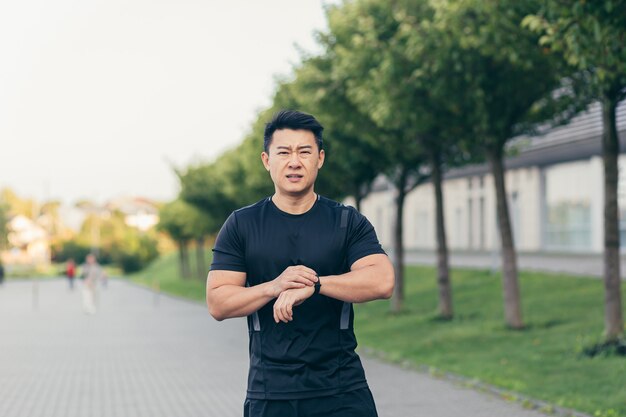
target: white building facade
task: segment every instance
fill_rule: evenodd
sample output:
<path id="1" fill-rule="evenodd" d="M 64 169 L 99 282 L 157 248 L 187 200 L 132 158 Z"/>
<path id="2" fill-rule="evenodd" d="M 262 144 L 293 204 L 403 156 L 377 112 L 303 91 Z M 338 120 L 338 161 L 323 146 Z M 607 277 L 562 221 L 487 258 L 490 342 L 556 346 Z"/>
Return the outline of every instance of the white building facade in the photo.
<path id="1" fill-rule="evenodd" d="M 603 251 L 604 172 L 601 145 L 602 128 L 599 105 L 592 105 L 589 110 L 577 116 L 568 126 L 559 127 L 540 137 L 520 138 L 515 141 L 516 155 L 507 159 L 505 179 L 515 244 L 518 251 L 530 253 L 544 252 L 565 253 L 599 253 Z M 487 164 L 464 167 L 447 172 L 443 185 L 446 231 L 449 248 L 453 251 L 492 252 L 500 247 L 496 210 L 495 184 Z M 404 243 L 407 250 L 430 251 L 436 249 L 435 210 L 434 192 L 432 183 L 426 183 L 407 194 L 404 212 Z M 379 179 L 372 193 L 362 201 L 361 210 L 374 225 L 384 247 L 392 248 L 393 222 L 395 214 L 393 188 L 383 179 Z M 619 157 L 620 173 L 619 194 L 622 246 L 626 248 L 626 153 Z M 626 151 L 626 102 L 622 102 L 618 109 L 618 127 L 622 152 Z"/>

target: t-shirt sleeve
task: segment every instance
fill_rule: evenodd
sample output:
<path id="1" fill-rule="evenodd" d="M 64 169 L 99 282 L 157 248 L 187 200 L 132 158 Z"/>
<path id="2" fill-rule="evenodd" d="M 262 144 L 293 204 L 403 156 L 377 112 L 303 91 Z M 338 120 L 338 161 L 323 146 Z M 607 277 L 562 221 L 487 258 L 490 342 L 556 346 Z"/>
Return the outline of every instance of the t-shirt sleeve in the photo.
<path id="1" fill-rule="evenodd" d="M 352 220 L 349 224 L 347 243 L 347 258 L 349 266 L 363 257 L 374 254 L 386 254 L 379 242 L 374 228 L 365 216 L 354 210 L 352 214 Z"/>
<path id="2" fill-rule="evenodd" d="M 213 260 L 211 264 L 210 270 L 225 270 L 242 272 L 246 272 L 245 256 L 240 234 L 238 228 L 236 213 L 234 211 L 228 218 L 222 227 L 217 237 L 213 251 Z"/>

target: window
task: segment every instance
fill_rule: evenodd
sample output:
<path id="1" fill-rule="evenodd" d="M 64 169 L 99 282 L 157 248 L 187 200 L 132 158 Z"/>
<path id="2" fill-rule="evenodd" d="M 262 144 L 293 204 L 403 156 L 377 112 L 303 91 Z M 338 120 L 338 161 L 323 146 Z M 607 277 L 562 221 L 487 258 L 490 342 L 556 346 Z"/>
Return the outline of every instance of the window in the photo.
<path id="1" fill-rule="evenodd" d="M 479 202 L 479 236 L 480 240 L 479 245 L 480 245 L 480 249 L 484 249 L 486 245 L 486 241 L 485 237 L 486 233 L 485 228 L 485 201 L 484 197 L 480 197 Z"/>
<path id="2" fill-rule="evenodd" d="M 568 250 L 578 250 L 589 249 L 591 245 L 591 213 L 589 201 L 576 202 L 572 201 L 563 201 L 557 204 L 549 205 L 547 209 L 546 244 L 549 249 Z"/>

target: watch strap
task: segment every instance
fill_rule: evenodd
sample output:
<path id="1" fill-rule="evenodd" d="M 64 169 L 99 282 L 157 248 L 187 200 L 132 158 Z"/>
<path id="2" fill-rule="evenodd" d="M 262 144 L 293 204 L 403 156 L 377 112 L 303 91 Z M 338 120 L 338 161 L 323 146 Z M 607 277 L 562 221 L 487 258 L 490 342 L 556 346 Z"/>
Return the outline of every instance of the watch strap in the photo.
<path id="1" fill-rule="evenodd" d="M 319 294 L 321 289 L 321 284 L 319 275 L 316 274 L 318 280 L 314 285 L 314 294 Z"/>

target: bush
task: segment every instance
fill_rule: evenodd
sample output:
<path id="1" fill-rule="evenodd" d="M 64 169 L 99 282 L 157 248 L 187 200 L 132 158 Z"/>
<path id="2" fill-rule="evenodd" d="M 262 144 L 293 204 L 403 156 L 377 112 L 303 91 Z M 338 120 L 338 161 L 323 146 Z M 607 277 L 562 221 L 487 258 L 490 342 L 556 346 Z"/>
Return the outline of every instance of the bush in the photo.
<path id="1" fill-rule="evenodd" d="M 130 273 L 138 271 L 142 269 L 153 260 L 158 257 L 157 240 L 148 235 L 142 235 L 138 234 L 128 234 L 123 241 L 112 248 L 111 255 L 113 262 L 121 267 L 124 273 Z"/>
<path id="2" fill-rule="evenodd" d="M 77 241 L 66 241 L 57 246 L 52 247 L 52 261 L 57 263 L 69 261 L 67 260 L 72 259 L 77 263 L 81 263 L 85 258 L 91 251 L 91 247 L 75 242 Z"/>
<path id="3" fill-rule="evenodd" d="M 149 234 L 141 234 L 137 231 L 129 229 L 123 238 L 109 246 L 100 248 L 97 254 L 98 262 L 103 265 L 114 264 L 122 268 L 125 273 L 129 273 L 139 271 L 158 256 L 157 240 Z M 91 247 L 74 241 L 66 241 L 52 248 L 52 258 L 54 262 L 60 263 L 73 259 L 77 264 L 81 264 L 85 259 L 88 254 L 92 252 Z"/>

